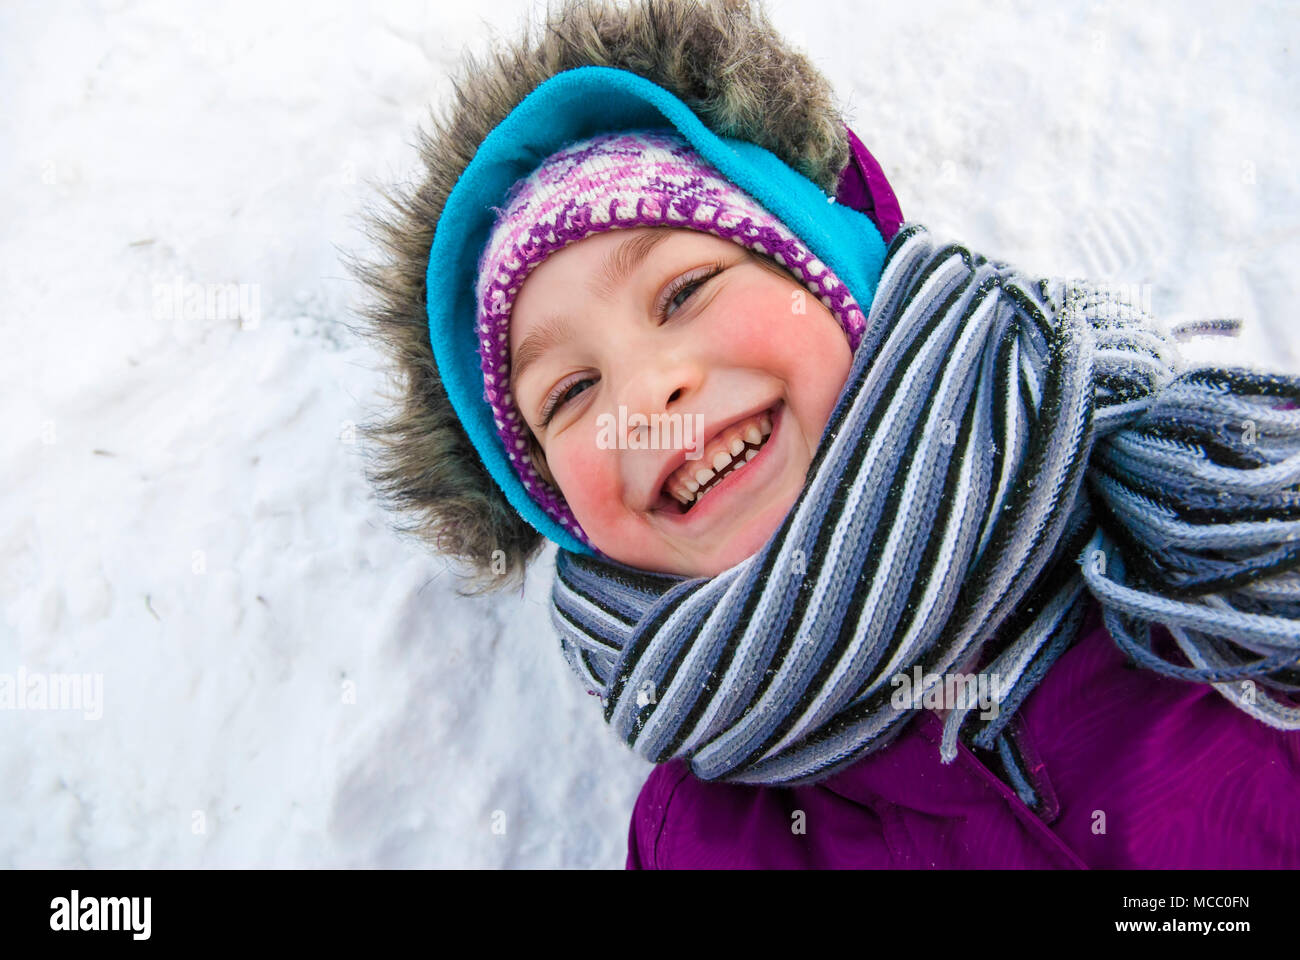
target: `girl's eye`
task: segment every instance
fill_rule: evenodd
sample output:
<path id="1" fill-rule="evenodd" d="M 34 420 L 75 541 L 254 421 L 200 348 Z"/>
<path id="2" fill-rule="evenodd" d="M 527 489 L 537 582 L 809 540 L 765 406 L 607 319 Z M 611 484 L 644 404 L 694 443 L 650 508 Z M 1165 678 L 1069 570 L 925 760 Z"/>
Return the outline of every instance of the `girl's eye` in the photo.
<path id="1" fill-rule="evenodd" d="M 702 286 L 725 269 L 725 264 L 719 262 L 708 266 L 706 274 L 680 278 L 668 289 L 660 302 L 656 313 L 661 324 L 670 316 L 669 307 L 675 306 L 680 307 L 684 301 L 678 303 L 678 297 L 684 293 L 687 300 L 698 287 Z"/>
<path id="2" fill-rule="evenodd" d="M 591 378 L 583 378 L 560 388 L 548 401 L 546 411 L 541 423 L 541 427 L 546 427 L 560 408 L 564 406 L 573 395 L 573 389 L 584 383 L 595 383 Z"/>

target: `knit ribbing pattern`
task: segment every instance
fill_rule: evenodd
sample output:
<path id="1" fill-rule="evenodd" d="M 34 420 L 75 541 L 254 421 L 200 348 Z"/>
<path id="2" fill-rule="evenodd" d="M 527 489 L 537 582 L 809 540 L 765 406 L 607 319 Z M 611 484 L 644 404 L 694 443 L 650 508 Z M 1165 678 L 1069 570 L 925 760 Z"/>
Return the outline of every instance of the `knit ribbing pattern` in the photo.
<path id="1" fill-rule="evenodd" d="M 546 158 L 534 172 L 513 186 L 479 260 L 477 275 L 478 345 L 486 400 L 492 408 L 499 437 L 529 496 L 584 544 L 596 549 L 577 521 L 562 494 L 539 474 L 529 458 L 528 428 L 510 389 L 509 323 L 515 299 L 528 274 L 553 253 L 594 233 L 653 226 L 701 230 L 771 256 L 802 282 L 835 316 L 855 350 L 865 329 L 865 315 L 846 286 L 783 223 L 723 176 L 674 132 L 649 130 L 600 135 L 572 144 Z"/>
<path id="2" fill-rule="evenodd" d="M 1144 668 L 1213 685 L 1240 708 L 1275 728 L 1300 729 L 1300 711 L 1284 700 L 1300 677 L 1300 435 L 1300 378 L 1210 367 L 1190 370 L 1151 318 L 1117 298 L 1055 280 L 1034 280 L 956 244 L 938 245 L 920 224 L 907 224 L 891 242 L 864 336 L 796 503 L 763 550 L 715 577 L 691 579 L 641 571 L 605 558 L 558 552 L 550 609 L 564 655 L 587 689 L 601 697 L 607 723 L 638 754 L 655 763 L 686 756 L 698 778 L 763 784 L 816 782 L 888 743 L 921 703 L 895 707 L 891 678 L 914 670 L 936 675 L 976 660 L 1004 683 L 997 713 L 962 732 L 973 708 L 954 708 L 945 722 L 940 759 L 952 762 L 959 740 L 1009 756 L 1002 730 L 1044 673 L 1079 635 L 1089 592 L 1098 599 L 1115 642 Z M 1156 622 L 1166 626 L 1193 667 L 1174 664 L 1155 654 L 1150 631 Z"/>

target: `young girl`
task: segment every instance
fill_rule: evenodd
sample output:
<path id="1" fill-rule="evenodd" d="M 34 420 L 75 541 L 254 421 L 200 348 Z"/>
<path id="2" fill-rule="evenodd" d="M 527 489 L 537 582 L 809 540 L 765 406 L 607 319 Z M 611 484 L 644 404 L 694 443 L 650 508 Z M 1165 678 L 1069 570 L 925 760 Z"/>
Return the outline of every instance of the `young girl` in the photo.
<path id="1" fill-rule="evenodd" d="M 1300 866 L 1300 710 L 1290 698 L 1300 679 L 1300 380 L 1241 369 L 1187 369 L 1174 346 L 1143 313 L 1093 289 L 1029 277 L 903 220 L 879 165 L 836 115 L 827 84 L 750 3 L 647 3 L 568 3 L 540 37 L 467 69 L 452 117 L 420 144 L 429 178 L 378 225 L 393 261 L 359 269 L 376 294 L 371 328 L 407 376 L 404 409 L 371 435 L 385 445 L 377 481 L 438 549 L 471 562 L 492 587 L 520 574 L 548 537 L 558 545 L 551 614 L 566 656 L 620 738 L 656 765 L 635 806 L 627 866 L 1180 867 Z"/>

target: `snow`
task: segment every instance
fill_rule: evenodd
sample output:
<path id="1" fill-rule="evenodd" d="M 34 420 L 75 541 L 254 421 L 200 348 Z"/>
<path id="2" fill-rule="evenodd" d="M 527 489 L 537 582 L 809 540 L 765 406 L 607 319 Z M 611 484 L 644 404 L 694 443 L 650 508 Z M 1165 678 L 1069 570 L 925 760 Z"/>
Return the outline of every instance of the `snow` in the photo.
<path id="1" fill-rule="evenodd" d="M 5 6 L 0 13 L 0 87 L 5 93 L 3 280 L 7 303 L 0 380 L 8 428 L 0 435 L 5 498 L 0 517 L 0 673 L 100 675 L 102 718 L 74 710 L 0 709 L 0 864 L 16 867 L 623 866 L 631 807 L 650 766 L 616 740 L 562 658 L 545 611 L 554 547 L 538 561 L 522 594 L 463 599 L 445 560 L 397 535 L 366 484 L 354 426 L 382 411 L 385 377 L 378 357 L 342 325 L 359 292 L 339 262 L 339 250 L 368 250 L 359 219 L 379 184 L 409 179 L 415 170 L 414 127 L 451 92 L 447 74 L 463 47 L 485 50 L 492 29 L 508 35 L 541 3 L 402 3 L 72 3 Z M 1250 361 L 1300 373 L 1300 337 L 1291 321 L 1300 290 L 1300 120 L 1293 82 L 1300 13 L 1288 2 L 1093 4 L 1064 9 L 1026 2 L 890 4 L 772 0 L 770 16 L 831 77 L 851 125 L 886 168 L 907 217 L 1029 271 L 1138 285 L 1163 321 L 1237 315 L 1246 325 L 1239 341 L 1205 337 L 1185 348 L 1191 358 Z M 186 310 L 193 290 L 213 299 L 206 310 Z"/>

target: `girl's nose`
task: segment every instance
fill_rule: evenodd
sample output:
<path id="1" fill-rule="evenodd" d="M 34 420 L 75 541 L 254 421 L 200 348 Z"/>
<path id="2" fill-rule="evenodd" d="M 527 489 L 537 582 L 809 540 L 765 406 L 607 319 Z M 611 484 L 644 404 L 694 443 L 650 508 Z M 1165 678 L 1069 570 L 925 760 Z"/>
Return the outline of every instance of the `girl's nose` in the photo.
<path id="1" fill-rule="evenodd" d="M 649 418 L 665 413 L 680 413 L 697 393 L 702 374 L 694 363 L 680 359 L 676 361 L 662 357 L 647 359 L 645 363 L 638 364 L 621 395 L 628 416 L 639 412 Z M 636 428 L 630 428 L 629 433 L 634 433 Z"/>

